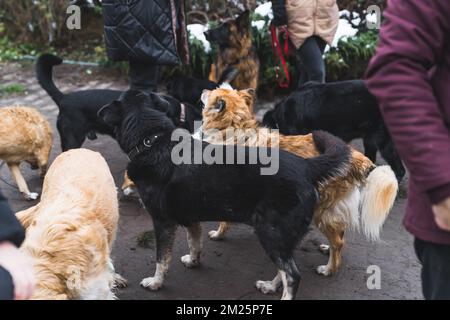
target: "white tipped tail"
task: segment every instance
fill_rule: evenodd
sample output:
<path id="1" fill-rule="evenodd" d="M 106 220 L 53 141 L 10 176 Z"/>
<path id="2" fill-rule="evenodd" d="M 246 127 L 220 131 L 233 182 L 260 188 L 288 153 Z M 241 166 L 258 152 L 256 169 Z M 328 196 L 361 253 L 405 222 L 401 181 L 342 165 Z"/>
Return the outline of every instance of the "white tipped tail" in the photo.
<path id="1" fill-rule="evenodd" d="M 375 241 L 379 240 L 381 229 L 394 203 L 398 190 L 398 182 L 390 166 L 377 166 L 369 175 L 363 188 L 361 194 L 360 210 L 361 216 L 361 223 L 362 231 L 369 240 Z"/>

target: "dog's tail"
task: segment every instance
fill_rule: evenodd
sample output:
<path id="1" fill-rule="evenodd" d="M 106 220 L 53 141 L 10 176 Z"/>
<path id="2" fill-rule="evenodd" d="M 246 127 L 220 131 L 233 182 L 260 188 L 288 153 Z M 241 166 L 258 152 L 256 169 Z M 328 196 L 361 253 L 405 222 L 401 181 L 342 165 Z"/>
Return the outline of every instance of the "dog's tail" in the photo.
<path id="1" fill-rule="evenodd" d="M 316 186 L 327 184 L 328 181 L 333 180 L 338 177 L 345 176 L 349 170 L 351 158 L 351 150 L 341 139 L 323 131 L 312 131 L 314 142 L 321 155 L 316 157 L 307 159 L 307 160 L 312 168 L 312 177 L 316 182 Z"/>
<path id="2" fill-rule="evenodd" d="M 390 166 L 385 165 L 383 166 L 378 166 L 369 174 L 361 191 L 360 207 L 361 221 L 361 230 L 367 239 L 374 241 L 379 239 L 381 229 L 394 203 L 398 190 L 398 182 L 395 175 Z"/>
<path id="3" fill-rule="evenodd" d="M 52 78 L 52 72 L 53 66 L 58 65 L 62 63 L 62 59 L 58 57 L 51 54 L 43 54 L 37 59 L 36 66 L 36 73 L 38 81 L 41 86 L 50 96 L 58 106 L 61 99 L 62 99 L 64 95 L 55 85 Z"/>

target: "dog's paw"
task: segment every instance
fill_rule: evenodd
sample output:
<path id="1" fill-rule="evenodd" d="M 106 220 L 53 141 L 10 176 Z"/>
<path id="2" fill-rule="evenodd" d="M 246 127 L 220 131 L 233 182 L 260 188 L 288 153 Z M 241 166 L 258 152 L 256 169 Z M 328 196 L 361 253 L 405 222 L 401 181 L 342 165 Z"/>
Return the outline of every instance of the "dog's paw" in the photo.
<path id="1" fill-rule="evenodd" d="M 134 188 L 130 187 L 126 187 L 123 191 L 123 192 L 125 196 L 129 196 L 135 193 L 137 191 Z"/>
<path id="2" fill-rule="evenodd" d="M 192 268 L 196 267 L 200 265 L 200 263 L 199 259 L 193 259 L 190 254 L 188 254 L 181 257 L 181 261 L 184 265 L 184 266 L 188 268 Z"/>
<path id="3" fill-rule="evenodd" d="M 330 267 L 327 265 L 320 265 L 322 266 L 318 266 L 316 270 L 317 273 L 324 276 L 330 276 L 332 275 L 332 271 Z"/>
<path id="4" fill-rule="evenodd" d="M 212 240 L 219 241 L 217 240 L 222 240 L 224 239 L 224 235 L 222 234 L 217 230 L 211 230 L 208 234 L 209 238 Z"/>
<path id="5" fill-rule="evenodd" d="M 34 200 L 38 199 L 39 195 L 40 194 L 33 192 L 31 192 L 27 194 L 24 194 L 25 199 L 28 200 Z"/>
<path id="6" fill-rule="evenodd" d="M 323 253 L 324 254 L 329 254 L 330 250 L 330 246 L 325 244 L 321 244 L 320 246 L 319 244 L 319 251 Z"/>
<path id="7" fill-rule="evenodd" d="M 156 279 L 155 277 L 149 277 L 143 279 L 140 284 L 143 287 L 149 289 L 153 291 L 159 290 L 162 287 L 163 283 L 160 279 Z"/>
<path id="8" fill-rule="evenodd" d="M 257 289 L 263 293 L 264 294 L 272 294 L 276 292 L 278 288 L 272 281 L 266 281 L 258 280 L 260 281 L 256 281 L 255 285 Z"/>
<path id="9" fill-rule="evenodd" d="M 116 288 L 126 288 L 128 284 L 127 280 L 119 274 L 117 273 L 115 273 L 114 276 L 114 284 Z"/>

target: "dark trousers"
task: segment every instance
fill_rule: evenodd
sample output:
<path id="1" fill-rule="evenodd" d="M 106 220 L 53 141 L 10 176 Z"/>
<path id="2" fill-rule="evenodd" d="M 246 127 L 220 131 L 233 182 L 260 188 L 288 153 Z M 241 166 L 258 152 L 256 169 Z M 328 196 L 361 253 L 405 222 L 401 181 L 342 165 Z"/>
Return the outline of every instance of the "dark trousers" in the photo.
<path id="1" fill-rule="evenodd" d="M 325 64 L 323 58 L 323 54 L 326 46 L 326 42 L 321 38 L 316 36 L 312 36 L 305 41 L 300 47 L 297 52 L 297 70 L 298 68 L 300 73 L 299 82 L 299 86 L 309 81 L 314 81 L 322 83 L 325 82 Z"/>
<path id="2" fill-rule="evenodd" d="M 431 243 L 415 238 L 414 246 L 417 255 L 422 265 L 422 270 L 421 274 L 423 295 L 426 300 L 450 300 L 450 245 L 444 245 Z"/>
<path id="3" fill-rule="evenodd" d="M 138 62 L 134 61 L 129 61 L 129 68 L 130 88 L 136 90 L 148 92 L 156 92 L 159 79 L 160 71 L 160 66 L 155 64 Z"/>
<path id="4" fill-rule="evenodd" d="M 14 297 L 14 288 L 11 276 L 5 269 L 0 266 L 0 300 L 12 300 Z"/>

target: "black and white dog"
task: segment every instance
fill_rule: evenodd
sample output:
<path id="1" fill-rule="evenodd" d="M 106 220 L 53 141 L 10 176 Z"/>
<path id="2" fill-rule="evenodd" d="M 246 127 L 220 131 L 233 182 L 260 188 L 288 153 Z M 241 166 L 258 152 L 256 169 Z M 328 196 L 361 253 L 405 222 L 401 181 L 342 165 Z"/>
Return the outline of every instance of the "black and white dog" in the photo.
<path id="1" fill-rule="evenodd" d="M 297 244 L 307 232 L 318 198 L 317 187 L 347 169 L 350 158 L 350 151 L 343 141 L 324 132 L 314 132 L 315 144 L 324 153 L 316 158 L 304 159 L 279 149 L 279 169 L 274 175 L 261 175 L 262 162 L 257 148 L 219 145 L 223 152 L 217 154 L 223 164 L 194 164 L 197 149 L 203 152 L 212 145 L 189 136 L 184 142 L 173 141 L 172 134 L 176 128 L 165 114 L 155 110 L 154 102 L 145 95 L 129 91 L 118 101 L 112 102 L 101 111 L 99 116 L 114 129 L 120 146 L 129 156 L 128 174 L 137 186 L 140 196 L 152 217 L 156 236 L 157 264 L 154 276 L 142 280 L 141 285 L 152 290 L 158 290 L 163 284 L 164 277 L 168 270 L 172 247 L 177 226 L 181 225 L 187 228 L 190 253 L 180 259 L 188 268 L 199 264 L 201 246 L 200 242 L 201 230 L 199 221 L 226 221 L 247 223 L 253 226 L 263 248 L 279 270 L 273 281 L 258 281 L 255 286 L 265 293 L 274 292 L 283 284 L 283 299 L 293 299 L 298 288 L 300 275 L 293 258 L 293 251 Z M 185 143 L 187 148 L 182 153 L 189 161 L 176 164 L 172 154 L 179 143 Z M 243 151 L 246 157 L 250 154 L 258 154 L 256 164 L 237 164 L 236 159 Z M 278 149 L 263 149 L 270 154 L 275 154 Z M 226 107 L 221 100 L 217 108 Z M 229 165 L 230 155 L 233 163 Z"/>
<path id="2" fill-rule="evenodd" d="M 110 127 L 97 117 L 97 114 L 101 108 L 112 101 L 118 99 L 123 92 L 118 90 L 102 89 L 83 90 L 64 94 L 55 86 L 52 77 L 52 72 L 53 66 L 58 65 L 62 63 L 62 59 L 50 54 L 43 54 L 38 59 L 36 63 L 36 73 L 38 81 L 41 86 L 50 96 L 59 107 L 59 112 L 57 120 L 57 128 L 61 138 L 61 145 L 62 151 L 81 147 L 86 138 L 93 140 L 97 138 L 96 133 L 105 134 L 113 137 L 114 135 Z M 193 132 L 194 120 L 201 120 L 201 109 L 187 103 L 180 103 L 176 99 L 166 96 L 163 103 L 154 104 L 161 111 L 166 112 L 169 117 L 173 121 L 176 126 L 184 128 Z M 156 94 L 150 94 L 151 97 L 155 98 Z M 161 102 L 161 99 L 156 99 L 157 102 Z"/>
<path id="3" fill-rule="evenodd" d="M 306 134 L 314 130 L 325 130 L 339 137 L 348 142 L 356 138 L 363 138 L 365 154 L 371 161 L 376 162 L 377 149 L 391 167 L 399 181 L 405 176 L 405 169 L 383 120 L 376 100 L 367 89 L 363 81 L 359 80 L 346 81 L 322 84 L 313 82 L 307 83 L 277 105 L 274 110 L 269 111 L 264 115 L 263 124 L 268 127 L 279 129 L 281 133 L 288 135 Z"/>

